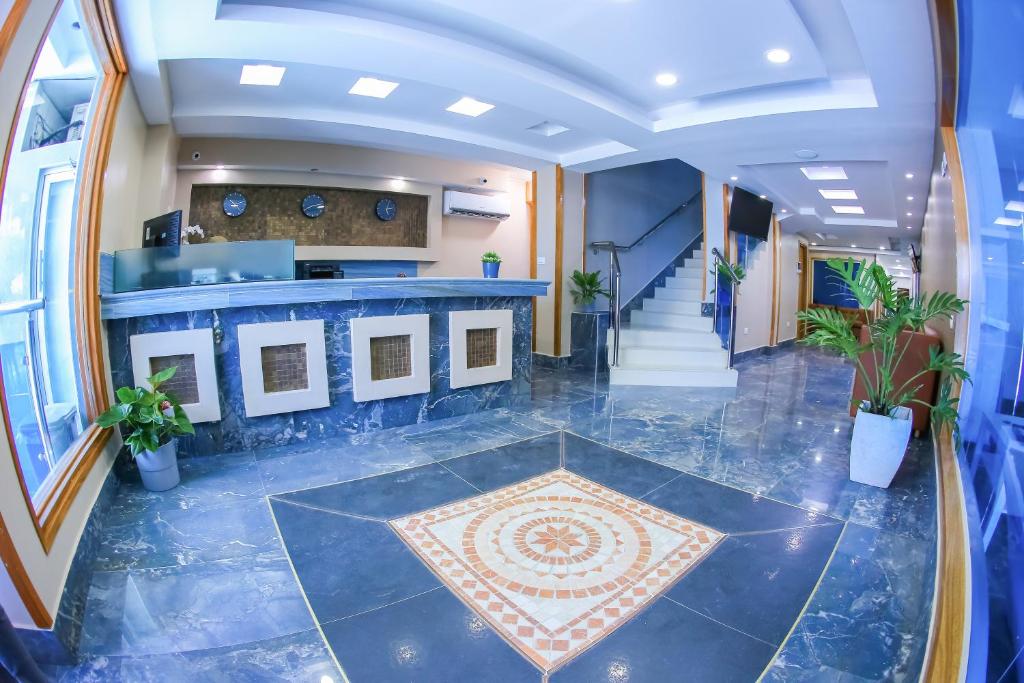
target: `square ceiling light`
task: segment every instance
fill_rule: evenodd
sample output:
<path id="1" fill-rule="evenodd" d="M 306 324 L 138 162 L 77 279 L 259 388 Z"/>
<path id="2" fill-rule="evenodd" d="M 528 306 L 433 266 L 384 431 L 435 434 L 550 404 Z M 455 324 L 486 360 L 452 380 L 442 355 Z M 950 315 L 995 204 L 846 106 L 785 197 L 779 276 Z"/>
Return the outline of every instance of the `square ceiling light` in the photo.
<path id="1" fill-rule="evenodd" d="M 240 80 L 240 84 L 246 85 L 279 86 L 285 72 L 285 67 L 281 67 L 262 64 L 250 65 L 252 64 L 243 65 Z"/>
<path id="2" fill-rule="evenodd" d="M 349 94 L 383 99 L 387 97 L 399 84 L 396 82 L 392 82 L 371 77 L 360 77 L 348 92 Z"/>
<path id="3" fill-rule="evenodd" d="M 854 190 L 847 190 L 843 189 L 839 190 L 825 190 L 823 189 L 818 191 L 824 199 L 831 200 L 857 200 L 858 196 Z"/>
<path id="4" fill-rule="evenodd" d="M 808 179 L 817 181 L 824 180 L 848 180 L 847 175 L 843 167 L 815 166 L 810 167 L 801 167 L 801 170 Z"/>
<path id="5" fill-rule="evenodd" d="M 862 206 L 831 206 L 832 210 L 837 214 L 848 214 L 863 215 L 865 212 Z"/>
<path id="6" fill-rule="evenodd" d="M 479 116 L 494 108 L 494 105 L 482 102 L 469 97 L 463 97 L 453 104 L 447 107 L 447 111 L 473 117 Z"/>

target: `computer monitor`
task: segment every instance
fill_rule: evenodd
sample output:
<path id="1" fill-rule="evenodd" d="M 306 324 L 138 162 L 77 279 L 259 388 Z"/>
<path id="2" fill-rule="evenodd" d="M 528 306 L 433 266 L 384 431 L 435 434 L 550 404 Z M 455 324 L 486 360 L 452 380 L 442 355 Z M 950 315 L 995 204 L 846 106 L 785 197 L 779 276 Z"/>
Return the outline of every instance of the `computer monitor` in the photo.
<path id="1" fill-rule="evenodd" d="M 179 247 L 181 234 L 182 211 L 178 210 L 144 221 L 143 247 Z"/>

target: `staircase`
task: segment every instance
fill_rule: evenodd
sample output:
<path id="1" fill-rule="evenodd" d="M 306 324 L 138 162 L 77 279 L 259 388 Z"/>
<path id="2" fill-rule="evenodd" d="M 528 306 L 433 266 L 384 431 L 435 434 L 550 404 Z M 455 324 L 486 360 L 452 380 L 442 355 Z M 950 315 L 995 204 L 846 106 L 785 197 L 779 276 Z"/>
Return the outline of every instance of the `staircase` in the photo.
<path id="1" fill-rule="evenodd" d="M 719 337 L 713 330 L 712 317 L 701 317 L 703 259 L 699 256 L 703 245 L 698 245 L 682 267 L 676 268 L 674 276 L 667 277 L 665 286 L 656 288 L 654 298 L 644 298 L 642 310 L 632 311 L 630 323 L 621 329 L 619 365 L 610 368 L 610 383 L 614 385 L 634 385 L 708 387 L 736 387 L 738 373 L 729 367 L 729 354 L 723 348 Z M 609 365 L 613 355 L 613 340 L 609 339 Z"/>

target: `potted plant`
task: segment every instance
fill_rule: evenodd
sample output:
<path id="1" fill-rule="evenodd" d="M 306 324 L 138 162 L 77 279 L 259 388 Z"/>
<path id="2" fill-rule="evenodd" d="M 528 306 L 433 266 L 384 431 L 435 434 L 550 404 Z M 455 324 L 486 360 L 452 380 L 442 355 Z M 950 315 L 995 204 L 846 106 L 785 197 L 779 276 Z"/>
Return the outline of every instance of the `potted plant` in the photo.
<path id="1" fill-rule="evenodd" d="M 603 288 L 603 281 L 600 275 L 600 271 L 584 272 L 575 269 L 570 278 L 571 282 L 570 293 L 574 303 L 581 306 L 584 311 L 592 311 L 598 296 L 610 297 L 610 292 Z"/>
<path id="2" fill-rule="evenodd" d="M 501 262 L 501 258 L 496 252 L 488 251 L 483 254 L 481 258 L 483 270 L 483 276 L 486 278 L 497 278 Z"/>
<path id="3" fill-rule="evenodd" d="M 177 463 L 174 437 L 194 434 L 194 427 L 176 399 L 160 390 L 160 386 L 174 376 L 177 368 L 171 366 L 146 379 L 152 390 L 139 387 L 120 387 L 116 393 L 117 402 L 95 420 L 100 427 L 107 428 L 122 425 L 127 435 L 124 439 L 139 469 L 143 484 L 149 491 L 163 491 L 175 487 L 180 481 Z"/>
<path id="4" fill-rule="evenodd" d="M 836 351 L 854 362 L 857 376 L 867 391 L 868 398 L 858 406 L 851 443 L 850 478 L 855 481 L 884 488 L 889 486 L 902 461 L 912 430 L 911 414 L 908 405 L 915 403 L 930 407 L 933 429 L 949 425 L 959 446 L 957 401 L 952 392 L 953 382 L 971 381 L 959 354 L 929 349 L 929 360 L 921 370 L 902 383 L 896 381 L 895 376 L 911 342 L 911 335 L 901 336 L 904 331 L 920 332 L 931 320 L 946 319 L 963 310 L 966 302 L 947 292 L 938 292 L 914 298 L 898 291 L 893 281 L 879 264 L 832 258 L 827 265 L 843 282 L 862 309 L 869 310 L 877 307 L 881 312 L 876 318 L 866 323 L 867 341 L 862 343 L 853 329 L 860 322 L 835 309 L 817 308 L 798 312 L 798 319 L 807 325 L 808 335 L 800 342 Z M 917 398 L 921 378 L 931 372 L 943 373 L 945 378 L 934 404 Z M 875 354 L 874 371 L 868 372 L 860 359 L 864 353 Z"/>

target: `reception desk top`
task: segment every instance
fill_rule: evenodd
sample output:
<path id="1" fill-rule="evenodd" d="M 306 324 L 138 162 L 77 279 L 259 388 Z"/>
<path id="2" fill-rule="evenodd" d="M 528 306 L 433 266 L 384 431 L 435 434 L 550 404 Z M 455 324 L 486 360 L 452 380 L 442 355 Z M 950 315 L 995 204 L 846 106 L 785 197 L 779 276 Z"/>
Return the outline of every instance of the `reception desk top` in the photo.
<path id="1" fill-rule="evenodd" d="M 103 319 L 119 319 L 180 312 L 258 306 L 336 301 L 452 297 L 472 297 L 545 296 L 550 282 L 529 279 L 483 278 L 411 277 L 407 278 L 379 278 L 228 283 L 106 294 L 101 297 L 101 315 Z"/>

